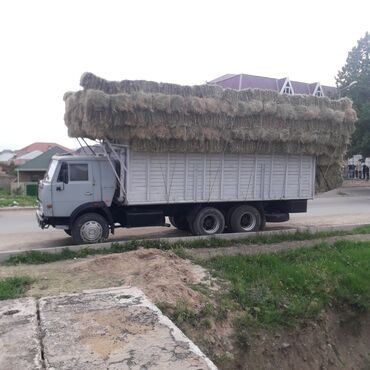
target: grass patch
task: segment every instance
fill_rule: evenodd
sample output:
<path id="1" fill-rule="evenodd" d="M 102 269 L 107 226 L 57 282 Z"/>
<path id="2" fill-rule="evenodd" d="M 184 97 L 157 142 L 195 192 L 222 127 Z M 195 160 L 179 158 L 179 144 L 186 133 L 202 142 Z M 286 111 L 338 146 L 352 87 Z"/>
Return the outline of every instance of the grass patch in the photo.
<path id="1" fill-rule="evenodd" d="M 121 253 L 129 251 L 139 249 L 135 242 L 126 244 L 112 243 L 111 248 L 97 249 L 88 247 L 75 251 L 65 248 L 59 253 L 52 253 L 36 251 L 29 251 L 12 256 L 11 255 L 5 263 L 7 265 L 30 264 L 42 264 L 60 261 L 64 260 L 81 258 L 85 258 L 91 255 L 98 255 L 114 253 Z"/>
<path id="2" fill-rule="evenodd" d="M 83 258 L 93 255 L 97 255 L 115 253 L 121 253 L 134 250 L 141 248 L 154 248 L 162 250 L 171 250 L 182 258 L 188 258 L 189 256 L 186 249 L 197 248 L 211 248 L 228 247 L 236 245 L 268 244 L 272 244 L 289 241 L 315 240 L 316 239 L 334 236 L 341 236 L 357 234 L 370 234 L 370 225 L 365 225 L 349 231 L 339 231 L 311 233 L 307 231 L 290 233 L 268 234 L 257 235 L 234 240 L 220 239 L 216 237 L 201 239 L 190 241 L 179 241 L 174 243 L 170 243 L 164 240 L 135 240 L 124 243 L 114 242 L 109 248 L 99 249 L 88 246 L 78 251 L 73 251 L 67 248 L 63 249 L 62 253 L 54 253 L 31 251 L 22 253 L 9 257 L 5 264 L 9 265 L 26 264 L 40 264 L 53 262 L 70 259 Z"/>
<path id="3" fill-rule="evenodd" d="M 238 305 L 238 309 L 242 313 L 236 324 L 242 337 L 244 328 L 253 324 L 262 325 L 267 327 L 293 324 L 299 319 L 306 319 L 315 317 L 322 309 L 328 305 L 339 308 L 343 306 L 359 311 L 367 311 L 370 307 L 370 242 L 339 241 L 332 245 L 323 243 L 312 248 L 267 255 L 247 256 L 218 256 L 204 263 L 213 270 L 217 276 L 230 281 L 229 298 Z"/>
<path id="4" fill-rule="evenodd" d="M 214 315 L 214 309 L 213 305 L 209 302 L 204 302 L 198 311 L 194 310 L 188 307 L 187 302 L 178 301 L 175 307 L 171 307 L 164 303 L 162 304 L 158 304 L 159 309 L 166 315 L 170 317 L 172 321 L 174 321 L 177 326 L 184 328 L 185 325 L 189 325 L 193 327 L 200 328 L 205 328 L 209 329 L 212 326 L 210 318 Z"/>
<path id="5" fill-rule="evenodd" d="M 10 192 L 3 189 L 0 189 L 0 208 L 3 207 L 7 207 L 18 206 L 22 207 L 31 206 L 36 206 L 37 204 L 37 197 L 35 196 L 12 195 L 11 196 Z"/>
<path id="6" fill-rule="evenodd" d="M 30 287 L 32 283 L 32 279 L 28 277 L 8 277 L 10 278 L 0 279 L 0 300 L 13 299 L 24 296 Z"/>

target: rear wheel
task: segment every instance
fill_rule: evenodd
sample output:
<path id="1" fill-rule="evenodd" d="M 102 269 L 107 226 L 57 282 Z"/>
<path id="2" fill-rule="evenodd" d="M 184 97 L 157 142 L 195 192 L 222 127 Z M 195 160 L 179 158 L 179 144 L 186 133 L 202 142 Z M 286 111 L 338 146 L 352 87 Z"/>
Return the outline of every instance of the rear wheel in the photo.
<path id="1" fill-rule="evenodd" d="M 243 205 L 235 208 L 231 214 L 230 219 L 230 227 L 232 232 L 249 232 L 263 230 L 265 226 L 265 219 L 263 214 L 256 208 L 252 206 L 248 205 Z"/>
<path id="2" fill-rule="evenodd" d="M 189 231 L 190 227 L 189 228 L 189 224 L 185 216 L 180 215 L 176 215 L 172 217 L 169 217 L 169 219 L 172 225 L 178 229 L 184 231 Z"/>
<path id="3" fill-rule="evenodd" d="M 67 235 L 71 236 L 71 230 L 69 229 L 64 229 L 64 231 Z"/>
<path id="4" fill-rule="evenodd" d="M 77 218 L 72 227 L 72 233 L 71 233 L 74 244 L 98 243 L 104 241 L 108 239 L 109 231 L 109 227 L 108 223 L 104 217 L 99 214 L 95 213 L 87 213 Z"/>
<path id="5" fill-rule="evenodd" d="M 198 235 L 210 235 L 222 233 L 225 227 L 225 221 L 224 216 L 221 211 L 215 208 L 211 207 L 207 207 L 199 210 L 194 216 L 192 221 L 191 228 L 193 234 Z"/>

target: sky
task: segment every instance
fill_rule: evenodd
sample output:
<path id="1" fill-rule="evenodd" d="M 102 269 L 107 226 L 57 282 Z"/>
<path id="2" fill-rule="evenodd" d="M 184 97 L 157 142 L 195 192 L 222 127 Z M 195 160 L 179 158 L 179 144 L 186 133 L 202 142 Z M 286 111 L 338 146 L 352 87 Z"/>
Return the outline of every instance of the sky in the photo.
<path id="1" fill-rule="evenodd" d="M 79 82 L 82 73 L 88 71 L 110 80 L 141 79 L 189 85 L 201 84 L 228 73 L 242 73 L 280 78 L 285 77 L 302 82 L 319 82 L 326 85 L 335 85 L 335 76 L 345 63 L 348 53 L 370 29 L 370 0 L 337 1 L 329 0 L 292 1 L 284 0 L 228 1 L 208 0 L 167 1 L 163 0 L 103 0 L 53 0 L 0 1 L 0 149 L 19 149 L 35 141 L 56 142 L 71 148 L 79 147 L 77 141 L 68 137 L 64 119 L 63 93 L 80 89 Z"/>

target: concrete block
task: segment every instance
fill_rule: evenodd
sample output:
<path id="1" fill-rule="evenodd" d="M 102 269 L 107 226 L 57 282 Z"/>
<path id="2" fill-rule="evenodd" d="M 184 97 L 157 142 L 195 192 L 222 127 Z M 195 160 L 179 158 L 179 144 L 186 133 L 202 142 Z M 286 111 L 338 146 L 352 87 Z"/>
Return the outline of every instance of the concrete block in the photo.
<path id="1" fill-rule="evenodd" d="M 43 369 L 42 364 L 38 325 L 36 301 L 32 298 L 25 298 L 21 299 L 0 301 L 0 369 L 5 370 L 39 370 Z"/>
<path id="2" fill-rule="evenodd" d="M 202 370 L 209 369 L 216 370 L 215 365 L 166 317 L 151 303 L 139 289 L 122 287 L 89 291 L 79 294 L 42 298 L 39 302 L 44 351 L 45 365 L 46 369 L 65 370 L 69 369 L 90 370 L 100 369 L 119 370 L 128 369 L 132 370 L 147 369 L 175 370 L 192 369 Z"/>

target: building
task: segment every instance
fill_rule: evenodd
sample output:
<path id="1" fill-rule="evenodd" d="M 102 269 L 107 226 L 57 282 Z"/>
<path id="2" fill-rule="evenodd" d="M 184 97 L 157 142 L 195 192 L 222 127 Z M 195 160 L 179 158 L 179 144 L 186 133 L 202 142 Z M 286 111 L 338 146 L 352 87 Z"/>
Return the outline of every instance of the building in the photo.
<path id="1" fill-rule="evenodd" d="M 12 184 L 12 190 L 21 189 L 17 191 L 20 191 L 27 195 L 36 195 L 37 189 L 37 184 L 39 180 L 43 179 L 48 168 L 52 157 L 57 154 L 66 154 L 70 152 L 69 148 L 64 149 L 59 146 L 54 146 L 43 153 L 32 159 L 28 161 L 22 165 L 16 168 L 17 178 L 14 184 Z"/>
<path id="2" fill-rule="evenodd" d="M 71 150 L 63 146 L 56 143 L 44 142 L 35 142 L 17 151 L 15 156 L 13 158 L 14 163 L 16 166 L 20 166 L 31 160 L 36 158 L 47 151 L 52 148 L 57 147 L 66 152 L 71 152 Z"/>
<path id="3" fill-rule="evenodd" d="M 276 91 L 282 94 L 289 94 L 291 95 L 302 94 L 318 96 L 327 96 L 333 98 L 338 97 L 338 91 L 336 87 L 322 85 L 318 82 L 308 83 L 296 81 L 292 81 L 287 77 L 281 78 L 279 79 L 275 78 L 242 74 L 227 74 L 206 83 L 209 85 L 217 85 L 223 88 L 227 88 L 236 90 L 253 89 L 271 90 Z"/>
<path id="4" fill-rule="evenodd" d="M 14 151 L 10 150 L 4 150 L 0 151 L 0 163 L 7 164 L 9 164 L 11 160 L 14 156 L 16 153 Z"/>
<path id="5" fill-rule="evenodd" d="M 17 166 L 18 166 L 22 165 L 31 160 L 37 157 L 42 154 L 43 154 L 43 152 L 38 150 L 36 150 L 20 155 L 17 154 L 17 155 L 13 157 L 13 163 Z"/>

